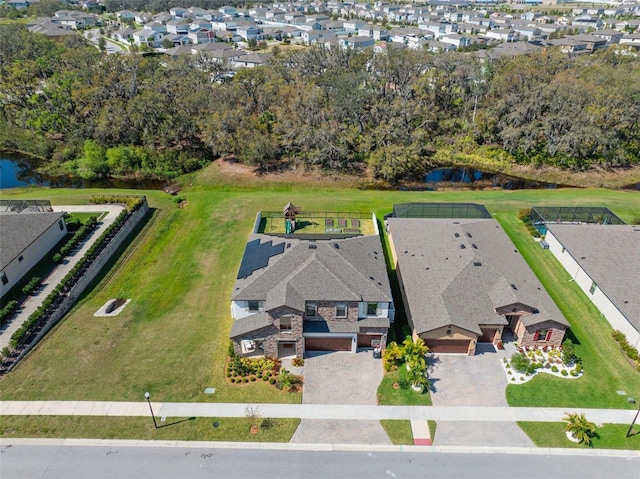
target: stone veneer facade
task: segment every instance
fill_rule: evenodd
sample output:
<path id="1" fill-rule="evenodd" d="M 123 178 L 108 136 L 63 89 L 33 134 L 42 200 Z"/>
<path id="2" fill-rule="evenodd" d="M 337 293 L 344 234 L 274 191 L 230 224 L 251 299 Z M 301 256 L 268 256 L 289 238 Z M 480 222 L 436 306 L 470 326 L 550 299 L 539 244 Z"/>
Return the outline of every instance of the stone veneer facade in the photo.
<path id="1" fill-rule="evenodd" d="M 241 355 L 241 341 L 261 339 L 263 340 L 264 355 L 268 357 L 278 357 L 278 343 L 283 342 L 295 342 L 295 353 L 297 357 L 303 357 L 304 351 L 302 312 L 286 307 L 279 307 L 267 312 L 271 324 L 260 329 L 242 335 L 233 339 L 234 349 L 236 354 Z M 291 329 L 282 331 L 280 328 L 280 317 L 285 315 L 291 315 Z"/>
<path id="2" fill-rule="evenodd" d="M 522 321 L 518 321 L 515 333 L 520 347 L 527 347 L 560 346 L 564 337 L 566 327 L 552 320 L 548 321 L 544 321 L 528 327 L 525 327 Z M 551 330 L 551 335 L 548 341 L 542 340 L 533 341 L 537 330 Z"/>

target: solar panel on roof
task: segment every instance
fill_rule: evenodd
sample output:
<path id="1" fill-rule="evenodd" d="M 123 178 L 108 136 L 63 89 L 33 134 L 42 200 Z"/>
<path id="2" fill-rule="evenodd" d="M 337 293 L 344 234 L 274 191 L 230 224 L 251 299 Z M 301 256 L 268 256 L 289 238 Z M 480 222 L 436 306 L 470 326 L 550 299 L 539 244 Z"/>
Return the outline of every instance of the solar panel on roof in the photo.
<path id="1" fill-rule="evenodd" d="M 284 252 L 285 247 L 285 243 L 279 243 L 274 246 L 270 240 L 262 244 L 259 239 L 248 242 L 245 248 L 245 252 L 243 256 L 237 277 L 238 279 L 246 277 L 250 275 L 255 271 L 263 268 L 267 266 L 270 258 Z"/>

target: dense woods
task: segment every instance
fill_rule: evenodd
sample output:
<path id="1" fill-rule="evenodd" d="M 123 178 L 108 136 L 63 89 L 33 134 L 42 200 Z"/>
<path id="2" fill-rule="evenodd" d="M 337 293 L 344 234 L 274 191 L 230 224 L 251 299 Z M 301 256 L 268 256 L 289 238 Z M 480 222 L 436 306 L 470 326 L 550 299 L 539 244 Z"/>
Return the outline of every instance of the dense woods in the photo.
<path id="1" fill-rule="evenodd" d="M 270 66 L 240 70 L 231 81 L 220 83 L 212 80 L 227 68 L 202 56 L 103 55 L 76 36 L 54 42 L 16 26 L 0 26 L 0 147 L 28 152 L 50 159 L 49 170 L 91 178 L 105 176 L 172 177 L 195 169 L 220 156 L 231 155 L 262 170 L 293 164 L 356 173 L 391 180 L 419 174 L 434 163 L 443 161 L 443 153 L 462 151 L 469 154 L 494 155 L 524 164 L 545 164 L 580 169 L 593 165 L 622 166 L 638 162 L 640 150 L 640 58 L 607 51 L 574 59 L 553 50 L 487 62 L 467 53 L 435 54 L 424 51 L 390 49 L 386 54 L 309 48 L 288 53 L 276 49 Z"/>

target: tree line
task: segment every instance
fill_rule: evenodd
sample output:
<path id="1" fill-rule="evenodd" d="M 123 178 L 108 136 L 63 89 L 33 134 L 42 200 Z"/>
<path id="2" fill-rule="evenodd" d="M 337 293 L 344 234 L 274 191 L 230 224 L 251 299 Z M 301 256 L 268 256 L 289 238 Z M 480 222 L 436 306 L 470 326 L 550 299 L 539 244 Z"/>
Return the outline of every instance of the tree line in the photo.
<path id="1" fill-rule="evenodd" d="M 517 163 L 584 169 L 592 165 L 627 166 L 638 162 L 640 145 L 640 59 L 610 52 L 572 58 L 553 50 L 489 61 L 463 53 L 439 54 L 423 51 L 390 49 L 387 54 L 307 48 L 287 53 L 276 47 L 269 66 L 242 69 L 229 81 L 213 81 L 228 68 L 203 56 L 103 55 L 76 36 L 55 42 L 17 27 L 0 26 L 0 148 L 28 152 L 48 159 L 49 171 L 88 177 L 117 176 L 171 177 L 200 168 L 215 158 L 230 155 L 261 170 L 295 165 L 366 175 L 391 181 L 421 174 L 442 157 L 442 151 L 490 152 Z"/>

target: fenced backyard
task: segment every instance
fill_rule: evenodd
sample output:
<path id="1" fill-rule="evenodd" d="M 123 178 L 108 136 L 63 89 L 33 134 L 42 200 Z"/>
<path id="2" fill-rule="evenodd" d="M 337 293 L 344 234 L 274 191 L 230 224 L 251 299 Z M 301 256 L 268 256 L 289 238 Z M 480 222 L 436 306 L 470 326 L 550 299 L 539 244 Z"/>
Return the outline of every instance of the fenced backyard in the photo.
<path id="1" fill-rule="evenodd" d="M 293 234 L 298 234 L 303 235 L 310 234 L 314 235 L 327 234 L 352 234 L 373 235 L 375 232 L 371 214 L 358 212 L 301 212 L 295 216 L 295 230 Z M 286 221 L 282 212 L 278 211 L 263 211 L 261 220 L 258 232 L 268 234 L 283 234 L 287 233 Z"/>

